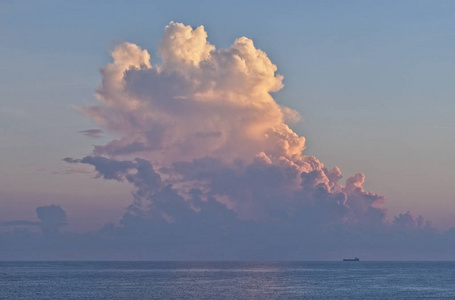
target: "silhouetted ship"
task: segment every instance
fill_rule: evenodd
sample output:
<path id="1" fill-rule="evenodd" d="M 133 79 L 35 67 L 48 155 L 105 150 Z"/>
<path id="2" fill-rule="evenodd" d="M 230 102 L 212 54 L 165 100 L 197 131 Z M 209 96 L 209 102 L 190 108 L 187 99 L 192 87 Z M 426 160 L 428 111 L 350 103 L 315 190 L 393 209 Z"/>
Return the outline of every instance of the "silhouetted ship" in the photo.
<path id="1" fill-rule="evenodd" d="M 359 259 L 360 258 L 356 257 L 353 259 L 343 259 L 343 261 L 359 261 Z"/>

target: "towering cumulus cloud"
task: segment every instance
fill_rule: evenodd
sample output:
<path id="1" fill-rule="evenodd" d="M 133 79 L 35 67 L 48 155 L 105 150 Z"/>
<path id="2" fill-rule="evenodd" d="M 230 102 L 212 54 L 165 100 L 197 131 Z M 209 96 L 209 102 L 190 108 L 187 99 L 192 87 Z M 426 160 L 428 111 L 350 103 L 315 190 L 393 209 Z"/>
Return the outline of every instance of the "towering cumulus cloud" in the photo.
<path id="1" fill-rule="evenodd" d="M 135 188 L 134 200 L 118 225 L 105 228 L 104 232 L 126 232 L 130 235 L 147 232 L 157 244 L 166 243 L 177 245 L 178 241 L 168 241 L 173 236 L 190 248 L 191 241 L 198 245 L 209 243 L 223 245 L 217 238 L 223 236 L 234 244 L 240 245 L 250 239 L 271 247 L 299 242 L 306 246 L 317 241 L 330 248 L 341 249 L 349 238 L 345 232 L 381 232 L 385 234 L 394 227 L 406 228 L 411 226 L 425 228 L 423 219 L 415 219 L 410 213 L 397 217 L 394 223 L 385 222 L 384 197 L 365 190 L 363 186 L 365 176 L 360 173 L 346 179 L 345 184 L 339 183 L 343 173 L 336 167 L 328 169 L 317 158 L 304 155 L 305 138 L 295 133 L 288 125 L 300 118 L 297 112 L 274 101 L 271 92 L 281 90 L 283 77 L 276 73 L 277 68 L 263 51 L 256 48 L 252 40 L 245 37 L 238 38 L 228 49 L 217 49 L 207 41 L 207 34 L 202 26 L 195 28 L 172 22 L 166 28 L 159 48 L 162 64 L 152 64 L 148 51 L 134 44 L 124 43 L 116 46 L 112 53 L 113 61 L 101 70 L 102 82 L 97 91 L 100 105 L 81 108 L 84 113 L 117 138 L 105 145 L 97 145 L 90 156 L 80 159 L 66 158 L 66 162 L 92 164 L 100 176 L 106 179 L 130 182 Z"/>
<path id="2" fill-rule="evenodd" d="M 275 74 L 276 68 L 264 52 L 254 47 L 253 41 L 246 38 L 238 38 L 230 48 L 218 50 L 206 40 L 207 35 L 202 26 L 195 29 L 178 23 L 171 23 L 166 28 L 159 51 L 163 61 L 162 66 L 151 66 L 149 53 L 135 44 L 125 43 L 117 46 L 112 53 L 114 61 L 102 70 L 103 80 L 97 92 L 102 105 L 82 109 L 85 113 L 109 129 L 120 134 L 121 138 L 103 146 L 97 147 L 95 153 L 112 156 L 131 154 L 149 158 L 156 161 L 161 165 L 181 161 L 189 161 L 207 156 L 219 158 L 231 162 L 239 158 L 250 161 L 262 152 L 275 159 L 283 157 L 298 161 L 306 140 L 294 133 L 285 123 L 286 118 L 296 118 L 297 113 L 276 103 L 269 93 L 282 88 L 282 76 Z"/>
<path id="3" fill-rule="evenodd" d="M 382 206 L 384 197 L 365 191 L 362 186 L 365 177 L 360 173 L 347 180 L 346 187 L 337 182 L 342 177 L 339 168 L 328 170 L 315 158 L 302 155 L 305 145 L 305 138 L 298 135 L 287 125 L 287 121 L 295 121 L 299 116 L 297 112 L 276 103 L 270 93 L 283 88 L 282 76 L 275 73 L 277 68 L 262 50 L 256 48 L 251 40 L 244 37 L 236 39 L 228 49 L 217 49 L 207 41 L 207 34 L 202 26 L 195 29 L 173 21 L 166 27 L 159 50 L 162 65 L 152 65 L 148 52 L 133 44 L 125 43 L 118 45 L 112 52 L 113 61 L 102 70 L 103 80 L 97 91 L 101 105 L 83 108 L 83 112 L 121 138 L 102 146 L 95 146 L 94 157 L 86 158 L 81 162 L 93 164 L 101 175 L 108 179 L 118 179 L 121 173 L 139 189 L 135 196 L 149 202 L 156 209 L 153 199 L 158 180 L 142 178 L 145 162 L 163 186 L 170 183 L 190 210 L 198 210 L 191 202 L 191 191 L 197 189 L 204 199 L 213 198 L 242 219 L 261 220 L 265 221 L 292 217 L 300 211 L 316 211 L 324 221 L 335 223 L 370 223 L 381 222 L 384 216 Z M 112 175 L 112 168 L 129 165 L 118 163 L 119 158 L 126 159 L 139 158 L 127 168 L 120 168 Z M 169 220 L 177 218 L 172 210 L 167 210 L 165 198 L 161 214 Z"/>

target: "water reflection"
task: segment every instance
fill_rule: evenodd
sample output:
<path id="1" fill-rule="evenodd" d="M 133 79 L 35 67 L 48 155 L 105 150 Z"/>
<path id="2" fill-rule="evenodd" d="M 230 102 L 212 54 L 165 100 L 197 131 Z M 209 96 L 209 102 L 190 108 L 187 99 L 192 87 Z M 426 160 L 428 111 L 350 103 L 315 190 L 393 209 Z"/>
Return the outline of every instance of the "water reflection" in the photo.
<path id="1" fill-rule="evenodd" d="M 395 299 L 435 298 L 455 299 L 455 263 L 438 263 L 362 262 L 351 264 L 340 262 L 45 262 L 16 262 L 10 263 L 0 262 L 0 299 L 51 299 L 55 298 L 90 299 L 104 298 L 115 299 L 306 299 Z"/>

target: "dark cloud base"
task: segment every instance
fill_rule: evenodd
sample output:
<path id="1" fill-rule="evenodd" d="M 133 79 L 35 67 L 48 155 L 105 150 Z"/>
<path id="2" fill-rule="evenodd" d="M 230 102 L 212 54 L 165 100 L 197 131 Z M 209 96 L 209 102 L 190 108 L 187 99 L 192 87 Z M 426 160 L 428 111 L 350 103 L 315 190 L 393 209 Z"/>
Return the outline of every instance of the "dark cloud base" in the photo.
<path id="1" fill-rule="evenodd" d="M 399 229 L 392 227 L 384 228 L 381 232 L 356 228 L 314 228 L 300 227 L 295 224 L 284 224 L 276 225 L 241 222 L 230 228 L 209 227 L 201 231 L 198 225 L 188 226 L 184 231 L 180 226 L 161 224 L 153 226 L 144 225 L 140 228 L 117 227 L 109 225 L 99 232 L 84 234 L 65 233 L 57 236 L 47 236 L 22 230 L 0 234 L 0 254 L 3 260 L 290 260 L 294 261 L 305 260 L 337 260 L 347 257 L 357 256 L 365 260 L 454 260 L 453 245 L 455 241 L 455 229 L 441 234 L 429 231 L 416 231 Z"/>
<path id="2" fill-rule="evenodd" d="M 356 183 L 360 178 L 350 177 L 342 192 L 330 192 L 330 183 L 316 184 L 322 173 L 312 172 L 290 175 L 278 168 L 258 162 L 250 164 L 237 163 L 237 168 L 225 165 L 221 161 L 209 158 L 175 165 L 173 169 L 188 180 L 203 179 L 207 185 L 191 189 L 185 199 L 173 185 L 165 182 L 149 161 L 138 158 L 132 161 L 120 161 L 94 156 L 81 159 L 64 159 L 70 163 L 84 163 L 94 166 L 99 176 L 107 180 L 127 181 L 135 186 L 134 200 L 118 224 L 107 224 L 100 230 L 85 234 L 59 233 L 66 223 L 66 213 L 59 207 L 54 205 L 39 207 L 36 211 L 41 222 L 13 221 L 3 225 L 14 229 L 0 234 L 0 254 L 3 260 L 338 260 L 344 257 L 358 256 L 365 260 L 454 260 L 453 245 L 455 241 L 455 229 L 441 233 L 432 228 L 429 222 L 408 212 L 397 216 L 392 223 L 384 221 L 384 211 L 367 205 L 366 209 L 360 210 L 350 203 L 366 205 L 373 203 L 382 197 L 362 190 Z M 230 191 L 232 186 L 236 187 L 237 197 L 242 197 L 244 188 L 255 197 L 246 198 L 250 206 L 262 208 L 258 218 L 243 218 L 215 198 L 215 194 Z M 273 201 L 277 196 L 285 197 L 283 193 L 272 193 L 288 179 L 288 175 L 302 178 L 301 188 L 281 201 Z M 341 173 L 323 169 L 335 181 L 341 178 Z M 42 234 L 32 232 L 22 226 L 41 226 Z M 283 202 L 288 204 L 280 209 Z"/>

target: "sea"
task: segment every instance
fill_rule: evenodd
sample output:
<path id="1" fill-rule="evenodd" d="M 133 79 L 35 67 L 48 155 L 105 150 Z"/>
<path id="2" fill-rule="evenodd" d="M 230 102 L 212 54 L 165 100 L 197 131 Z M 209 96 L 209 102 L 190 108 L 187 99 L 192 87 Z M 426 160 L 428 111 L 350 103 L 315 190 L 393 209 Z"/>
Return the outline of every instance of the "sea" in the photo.
<path id="1" fill-rule="evenodd" d="M 367 261 L 353 262 L 186 262 L 91 262 L 0 262 L 0 299 L 351 299 L 455 299 L 455 262 L 371 262 Z"/>

